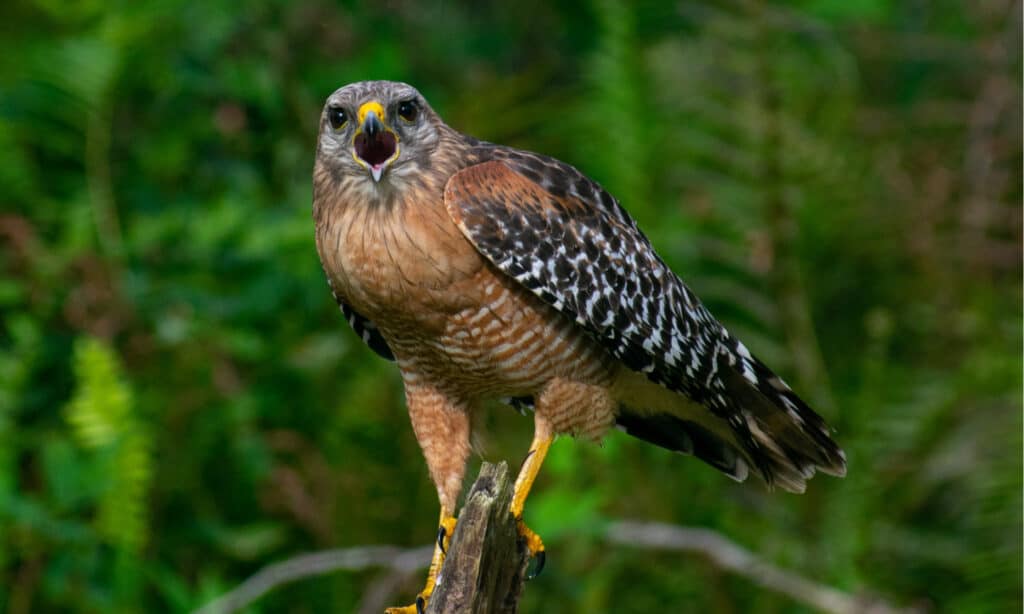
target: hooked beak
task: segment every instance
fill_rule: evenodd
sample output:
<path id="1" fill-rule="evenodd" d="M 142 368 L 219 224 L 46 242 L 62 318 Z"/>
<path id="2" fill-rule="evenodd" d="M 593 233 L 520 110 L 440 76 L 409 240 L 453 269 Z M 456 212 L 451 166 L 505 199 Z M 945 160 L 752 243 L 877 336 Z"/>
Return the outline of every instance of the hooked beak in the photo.
<path id="1" fill-rule="evenodd" d="M 379 120 L 375 111 L 369 111 L 362 125 L 363 131 L 371 141 L 384 131 L 384 124 Z"/>
<path id="2" fill-rule="evenodd" d="M 398 157 L 398 142 L 397 135 L 384 123 L 386 118 L 384 108 L 379 102 L 374 101 L 363 104 L 358 111 L 359 126 L 353 139 L 353 155 L 356 160 L 368 169 L 375 182 L 379 182 L 386 168 Z"/>

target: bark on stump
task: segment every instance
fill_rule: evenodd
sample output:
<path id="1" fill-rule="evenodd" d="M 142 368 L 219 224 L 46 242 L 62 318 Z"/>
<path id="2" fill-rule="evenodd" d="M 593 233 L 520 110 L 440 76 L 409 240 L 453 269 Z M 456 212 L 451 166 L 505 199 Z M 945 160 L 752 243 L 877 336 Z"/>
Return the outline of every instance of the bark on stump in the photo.
<path id="1" fill-rule="evenodd" d="M 484 463 L 462 510 L 436 587 L 426 610 L 426 614 L 515 614 L 517 610 L 529 559 L 525 545 L 520 542 L 514 519 L 509 511 L 513 487 L 506 462 L 495 465 Z"/>

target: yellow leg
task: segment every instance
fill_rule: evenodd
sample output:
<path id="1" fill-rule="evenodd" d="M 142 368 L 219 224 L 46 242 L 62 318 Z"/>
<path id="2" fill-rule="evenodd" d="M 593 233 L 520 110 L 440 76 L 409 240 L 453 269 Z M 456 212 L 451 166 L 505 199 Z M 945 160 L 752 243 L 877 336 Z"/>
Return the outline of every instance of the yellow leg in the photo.
<path id="1" fill-rule="evenodd" d="M 443 564 L 448 547 L 457 522 L 450 510 L 442 507 L 439 522 L 439 530 L 424 589 L 418 595 L 415 602 L 407 606 L 387 608 L 384 614 L 418 614 L 424 611 L 436 584 L 436 580 Z"/>
<path id="2" fill-rule="evenodd" d="M 543 564 L 544 544 L 540 537 L 527 526 L 523 520 L 523 512 L 525 501 L 539 472 L 545 457 L 554 438 L 545 432 L 537 432 L 534 437 L 529 453 L 516 479 L 510 511 L 517 522 L 519 533 L 523 537 L 530 552 L 531 556 L 539 556 L 538 562 L 540 568 Z"/>

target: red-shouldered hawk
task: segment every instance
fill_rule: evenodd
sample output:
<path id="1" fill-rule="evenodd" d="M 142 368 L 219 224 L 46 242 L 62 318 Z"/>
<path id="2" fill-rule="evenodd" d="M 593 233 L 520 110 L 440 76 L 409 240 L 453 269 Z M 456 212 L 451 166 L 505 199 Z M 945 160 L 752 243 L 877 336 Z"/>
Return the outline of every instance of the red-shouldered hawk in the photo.
<path id="1" fill-rule="evenodd" d="M 694 455 L 739 482 L 753 469 L 768 484 L 800 493 L 816 469 L 839 477 L 845 474 L 845 459 L 823 420 L 720 324 L 658 256 L 636 224 L 612 196 L 573 167 L 544 156 L 480 141 L 448 127 L 413 87 L 402 83 L 375 81 L 347 85 L 330 95 L 322 113 L 314 176 L 314 214 L 318 251 L 334 296 L 352 327 L 375 352 L 397 362 L 404 382 L 410 419 L 441 501 L 440 535 L 426 586 L 414 605 L 393 612 L 421 611 L 431 593 L 455 519 L 477 407 L 487 398 L 506 398 L 534 408 L 535 436 L 516 482 L 511 511 L 530 550 L 542 565 L 543 543 L 522 521 L 523 504 L 552 439 L 559 433 L 599 440 L 611 426 L 670 450 Z"/>

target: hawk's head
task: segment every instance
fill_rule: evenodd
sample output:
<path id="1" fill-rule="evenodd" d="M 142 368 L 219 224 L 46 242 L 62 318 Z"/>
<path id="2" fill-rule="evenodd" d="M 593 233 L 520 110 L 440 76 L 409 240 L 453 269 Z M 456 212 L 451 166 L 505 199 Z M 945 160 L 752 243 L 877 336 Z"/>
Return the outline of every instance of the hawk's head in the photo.
<path id="1" fill-rule="evenodd" d="M 403 83 L 384 81 L 365 81 L 344 86 L 330 95 L 322 112 L 318 150 L 320 162 L 330 167 L 333 172 L 354 178 L 364 178 L 367 184 L 400 183 L 402 178 L 419 173 L 430 166 L 430 159 L 437 148 L 443 123 L 415 88 Z"/>

